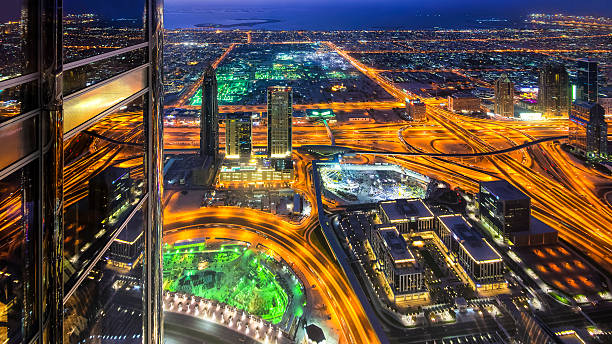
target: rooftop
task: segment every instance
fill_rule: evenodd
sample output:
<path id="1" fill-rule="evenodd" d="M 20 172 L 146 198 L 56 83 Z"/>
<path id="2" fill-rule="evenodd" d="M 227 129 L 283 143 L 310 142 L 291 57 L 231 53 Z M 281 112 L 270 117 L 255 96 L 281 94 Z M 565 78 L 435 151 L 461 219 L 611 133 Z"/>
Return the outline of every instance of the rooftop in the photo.
<path id="1" fill-rule="evenodd" d="M 415 262 L 415 259 L 411 251 L 408 249 L 407 244 L 404 239 L 397 231 L 394 227 L 393 229 L 380 229 L 378 232 L 383 239 L 388 251 L 391 255 L 395 263 L 402 263 Z"/>
<path id="2" fill-rule="evenodd" d="M 478 233 L 471 226 L 461 215 L 447 215 L 443 216 L 440 216 L 439 219 L 449 231 L 450 230 L 455 240 L 461 244 L 474 260 L 480 262 L 492 260 L 501 260 L 500 256 L 486 240 Z"/>
<path id="3" fill-rule="evenodd" d="M 491 193 L 505 201 L 513 200 L 517 200 L 530 199 L 527 195 L 511 184 L 505 180 L 496 180 L 490 181 L 480 182 L 480 185 L 485 188 Z"/>
<path id="4" fill-rule="evenodd" d="M 383 211 L 391 222 L 396 222 L 409 219 L 413 220 L 418 218 L 433 217 L 433 213 L 431 211 L 424 203 L 421 199 L 400 199 L 396 200 L 379 202 Z"/>

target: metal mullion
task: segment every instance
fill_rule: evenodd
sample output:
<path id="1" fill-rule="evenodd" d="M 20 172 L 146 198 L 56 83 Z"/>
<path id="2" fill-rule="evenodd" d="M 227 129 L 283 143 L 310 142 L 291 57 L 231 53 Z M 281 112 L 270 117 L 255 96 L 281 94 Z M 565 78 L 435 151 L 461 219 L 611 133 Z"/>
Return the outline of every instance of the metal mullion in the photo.
<path id="1" fill-rule="evenodd" d="M 8 120 L 4 122 L 0 123 L 0 129 L 1 131 L 3 127 L 7 126 L 24 121 L 33 117 L 40 114 L 40 108 L 36 109 L 28 112 L 24 114 L 19 115 Z"/>
<path id="2" fill-rule="evenodd" d="M 2 81 L 0 81 L 0 89 L 5 89 L 10 88 L 39 79 L 40 78 L 40 74 L 39 72 L 36 72 L 32 73 L 17 77 Z"/>
<path id="3" fill-rule="evenodd" d="M 89 262 L 75 283 L 68 292 L 64 292 L 63 303 L 66 304 L 70 298 L 81 284 L 83 280 L 87 277 L 93 268 L 104 255 L 118 236 L 127 226 L 127 225 L 136 214 L 141 211 L 143 205 L 148 199 L 149 194 L 145 194 L 138 204 L 131 212 L 121 225 L 107 242 L 97 255 Z"/>
<path id="4" fill-rule="evenodd" d="M 18 160 L 0 171 L 0 180 L 4 179 L 13 173 L 24 167 L 31 162 L 37 159 L 40 153 L 39 149 L 33 152 Z"/>
<path id="5" fill-rule="evenodd" d="M 79 125 L 63 135 L 63 139 L 67 140 L 84 130 L 88 128 L 100 120 L 116 111 L 121 107 L 131 102 L 148 92 L 149 88 L 147 87 L 135 93 L 129 97 L 122 100 L 117 103 L 111 107 L 105 110 Z"/>
<path id="6" fill-rule="evenodd" d="M 122 73 L 109 78 L 90 86 L 75 92 L 69 95 L 64 96 L 64 101 L 67 101 L 80 95 L 86 93 L 103 86 L 114 81 L 123 77 L 135 71 L 145 68 L 150 67 L 148 62 L 144 64 L 126 71 Z"/>
<path id="7" fill-rule="evenodd" d="M 69 63 L 64 64 L 63 70 L 66 71 L 79 67 L 110 58 L 119 55 L 136 50 L 150 46 L 148 42 L 144 42 L 139 44 L 119 49 L 80 60 Z"/>

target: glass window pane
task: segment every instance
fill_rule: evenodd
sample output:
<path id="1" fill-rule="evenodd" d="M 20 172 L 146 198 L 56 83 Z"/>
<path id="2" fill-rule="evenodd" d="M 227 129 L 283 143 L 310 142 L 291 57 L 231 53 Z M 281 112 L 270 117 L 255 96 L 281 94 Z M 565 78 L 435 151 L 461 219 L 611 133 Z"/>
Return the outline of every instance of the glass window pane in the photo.
<path id="1" fill-rule="evenodd" d="M 5 89 L 0 89 L 0 123 L 1 123 L 17 116 L 28 112 L 37 108 L 38 104 L 38 81 L 36 80 L 31 82 L 22 84 L 17 86 Z"/>
<path id="2" fill-rule="evenodd" d="M 65 133 L 73 129 L 106 110 L 147 87 L 147 72 L 148 68 L 142 68 L 126 74 L 117 79 L 88 91 L 70 98 L 65 99 L 64 106 L 64 125 L 63 129 Z"/>
<path id="3" fill-rule="evenodd" d="M 0 127 L 0 142 L 2 142 L 2 151 L 0 155 L 0 169 L 5 168 L 28 155 L 34 152 L 37 148 L 37 139 L 36 130 L 37 126 L 36 115 L 26 120 Z"/>
<path id="4" fill-rule="evenodd" d="M 5 343 L 20 343 L 30 338 L 37 327 L 37 310 L 34 297 L 36 293 L 37 245 L 37 236 L 36 223 L 34 219 L 36 199 L 36 185 L 34 162 L 28 166 L 0 181 L 0 342 Z"/>
<path id="5" fill-rule="evenodd" d="M 3 0 L 0 12 L 0 81 L 26 74 L 36 71 L 37 62 L 36 55 L 36 31 L 37 25 L 36 21 L 38 13 L 36 5 L 38 1 L 30 0 Z"/>
<path id="6" fill-rule="evenodd" d="M 146 63 L 148 48 L 142 48 L 86 65 L 68 70 L 63 73 L 64 79 L 63 84 L 64 90 L 63 90 L 65 96 L 75 92 L 122 73 L 142 65 Z"/>
<path id="7" fill-rule="evenodd" d="M 64 267 L 65 289 L 69 290 L 88 265 L 102 250 L 123 223 L 143 196 L 146 189 L 144 154 L 146 150 L 143 117 L 145 95 L 114 113 L 105 117 L 94 125 L 64 142 Z"/>
<path id="8" fill-rule="evenodd" d="M 98 1 L 64 0 L 63 4 L 64 18 L 64 63 L 71 62 L 112 51 L 121 48 L 145 42 L 145 27 L 146 22 L 145 9 L 146 0 L 114 0 Z"/>
<path id="9" fill-rule="evenodd" d="M 146 202 L 142 209 L 134 216 L 101 258 L 65 304 L 64 321 L 64 343 L 113 343 L 117 342 L 131 344 L 142 343 L 143 317 L 143 291 L 144 287 L 143 266 L 146 219 Z"/>

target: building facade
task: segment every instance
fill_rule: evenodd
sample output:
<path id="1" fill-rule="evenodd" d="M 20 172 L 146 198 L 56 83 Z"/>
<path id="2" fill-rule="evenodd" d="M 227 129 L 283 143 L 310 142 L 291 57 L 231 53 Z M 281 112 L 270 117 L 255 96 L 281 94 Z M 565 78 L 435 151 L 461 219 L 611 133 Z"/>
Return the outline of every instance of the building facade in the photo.
<path id="1" fill-rule="evenodd" d="M 582 59 L 578 61 L 577 76 L 577 85 L 579 96 L 576 100 L 587 102 L 596 103 L 598 100 L 598 65 L 597 61 L 586 59 Z"/>
<path id="2" fill-rule="evenodd" d="M 226 158 L 229 159 L 249 160 L 252 152 L 252 120 L 251 118 L 252 114 L 247 112 L 241 112 L 239 113 L 232 113 L 227 115 L 225 123 L 226 123 L 225 129 L 226 141 Z"/>
<path id="3" fill-rule="evenodd" d="M 506 283 L 503 276 L 504 272 L 503 260 L 499 254 L 485 239 L 481 237 L 461 215 L 446 215 L 437 217 L 436 228 L 436 232 L 451 256 L 460 264 L 475 290 L 484 290 L 497 289 L 505 287 Z"/>
<path id="4" fill-rule="evenodd" d="M 413 121 L 427 121 L 426 112 L 426 104 L 418 99 L 413 100 L 407 100 L 406 105 L 406 115 L 408 120 Z"/>
<path id="5" fill-rule="evenodd" d="M 408 249 L 407 244 L 403 237 L 398 233 L 397 229 L 392 226 L 377 229 L 372 238 L 370 244 L 377 259 L 376 264 L 383 274 L 390 289 L 391 289 L 396 302 L 405 300 L 423 298 L 426 294 L 424 287 L 423 269 L 417 262 L 412 252 Z M 410 294 L 414 294 L 411 296 L 406 296 Z"/>
<path id="6" fill-rule="evenodd" d="M 267 136 L 268 144 L 268 157 L 273 158 L 286 158 L 291 157 L 292 147 L 292 89 L 288 87 L 274 86 L 276 87 L 269 87 L 267 91 L 267 118 L 268 132 Z"/>
<path id="7" fill-rule="evenodd" d="M 570 96 L 569 77 L 566 69 L 563 65 L 548 63 L 540 70 L 539 79 L 538 104 L 538 108 L 545 117 L 552 118 L 564 116 L 568 116 L 570 107 Z"/>
<path id="8" fill-rule="evenodd" d="M 75 0 L 7 0 L 2 13 L 10 18 L 7 29 L 0 31 L 0 134 L 3 146 L 0 156 L 0 292 L 0 343 L 81 343 L 106 336 L 122 337 L 124 343 L 162 343 L 161 256 L 162 118 L 162 0 L 137 0 L 126 2 L 115 18 L 106 2 L 87 1 L 88 11 L 83 14 L 81 3 Z"/>
<path id="9" fill-rule="evenodd" d="M 494 113 L 500 115 L 507 117 L 514 117 L 514 85 L 508 78 L 507 74 L 502 74 L 499 79 L 495 80 L 494 90 L 495 96 L 494 109 Z"/>
<path id="10" fill-rule="evenodd" d="M 420 199 L 397 199 L 399 200 L 381 201 L 378 205 L 378 213 L 382 222 L 388 224 L 395 226 L 400 234 L 405 234 L 432 230 L 434 226 L 434 215 L 424 202 Z"/>
<path id="11" fill-rule="evenodd" d="M 448 97 L 448 106 L 449 110 L 456 112 L 467 112 L 472 113 L 481 111 L 481 100 L 477 97 L 470 93 L 455 93 Z"/>
<path id="12" fill-rule="evenodd" d="M 605 109 L 600 105 L 595 103 L 581 102 L 574 102 L 570 116 L 569 127 L 569 143 L 578 154 L 590 159 L 606 159 L 608 154 L 607 150 L 608 142 L 607 137 L 608 131 L 607 124 L 605 120 Z"/>
<path id="13" fill-rule="evenodd" d="M 495 181 L 480 182 L 479 201 L 480 219 L 485 225 L 491 229 L 507 243 L 512 233 L 529 231 L 531 215 L 530 210 L 531 201 L 529 197 L 505 180 L 495 180 Z"/>
<path id="14" fill-rule="evenodd" d="M 202 157 L 210 157 L 215 161 L 218 154 L 219 130 L 218 90 L 216 72 L 212 66 L 208 65 L 204 72 L 202 86 L 202 109 L 200 119 L 200 153 Z"/>

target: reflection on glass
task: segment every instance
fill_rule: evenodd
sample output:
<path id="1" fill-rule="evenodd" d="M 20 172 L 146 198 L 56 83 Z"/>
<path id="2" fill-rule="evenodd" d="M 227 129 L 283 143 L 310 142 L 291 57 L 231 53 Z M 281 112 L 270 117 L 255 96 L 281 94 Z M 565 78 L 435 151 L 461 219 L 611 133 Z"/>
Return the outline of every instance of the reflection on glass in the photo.
<path id="1" fill-rule="evenodd" d="M 145 88 L 147 84 L 147 72 L 148 68 L 141 68 L 136 70 L 129 72 L 119 78 L 88 91 L 65 99 L 64 104 L 64 122 L 63 129 L 65 133 L 84 123 L 97 115 Z"/>
<path id="2" fill-rule="evenodd" d="M 0 89 L 0 123 L 4 122 L 19 115 L 35 109 L 38 103 L 38 81 L 31 81 L 33 82 L 26 83 L 13 87 L 5 89 Z"/>
<path id="3" fill-rule="evenodd" d="M 37 139 L 36 130 L 37 126 L 36 117 L 30 117 L 29 119 L 14 123 L 9 124 L 0 128 L 0 141 L 2 145 L 0 156 L 0 169 L 3 169 L 16 162 L 20 159 L 35 151 L 37 147 Z"/>
<path id="4" fill-rule="evenodd" d="M 101 54 L 117 49 L 145 42 L 145 0 L 115 1 L 98 1 L 66 0 L 63 2 L 64 20 L 64 62 L 66 63 Z"/>
<path id="5" fill-rule="evenodd" d="M 36 1 L 26 0 L 2 0 L 0 11 L 0 81 L 8 79 L 32 72 L 36 66 L 35 42 L 37 10 L 35 5 Z"/>
<path id="6" fill-rule="evenodd" d="M 142 343 L 142 334 L 143 296 L 144 282 L 143 275 L 144 231 L 146 223 L 145 212 L 141 211 L 146 208 L 146 204 L 130 221 L 65 304 L 64 323 L 64 343 L 89 343 L 118 342 L 131 344 Z"/>
<path id="7" fill-rule="evenodd" d="M 105 117 L 94 125 L 66 141 L 64 146 L 64 274 L 66 291 L 71 288 L 87 266 L 103 249 L 141 199 L 146 189 L 146 174 L 144 162 L 145 142 L 143 119 L 144 97 L 140 97 L 132 103 Z"/>
<path id="8" fill-rule="evenodd" d="M 146 62 L 147 52 L 146 48 L 135 50 L 116 56 L 69 70 L 63 73 L 64 78 L 63 83 L 64 90 L 64 95 L 68 95 L 75 92 L 122 73 L 134 68 L 142 65 Z"/>
<path id="9" fill-rule="evenodd" d="M 36 230 L 34 226 L 34 193 L 35 183 L 33 169 L 26 167 L 0 181 L 0 343 L 20 343 L 29 338 L 32 332 L 36 329 L 37 315 L 34 298 L 36 287 L 35 281 L 37 249 Z"/>

